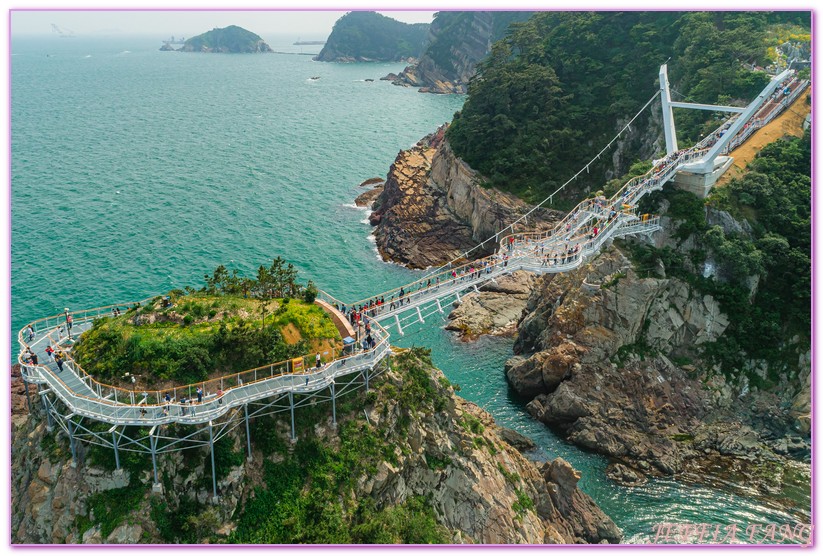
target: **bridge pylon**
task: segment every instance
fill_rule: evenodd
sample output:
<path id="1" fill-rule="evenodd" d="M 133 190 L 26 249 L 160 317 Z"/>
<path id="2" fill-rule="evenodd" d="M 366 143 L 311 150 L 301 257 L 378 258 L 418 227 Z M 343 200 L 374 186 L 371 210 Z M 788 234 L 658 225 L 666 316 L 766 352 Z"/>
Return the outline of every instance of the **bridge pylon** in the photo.
<path id="1" fill-rule="evenodd" d="M 746 132 L 750 126 L 754 129 L 763 126 L 786 107 L 806 85 L 793 78 L 794 70 L 786 70 L 774 77 L 756 98 L 746 107 L 726 106 L 672 101 L 667 73 L 667 64 L 660 66 L 659 80 L 664 132 L 668 157 L 678 151 L 674 119 L 673 108 L 678 108 L 725 112 L 736 114 L 723 128 L 717 131 L 712 145 L 700 159 L 685 163 L 673 180 L 677 187 L 690 191 L 702 198 L 706 197 L 715 183 L 733 163 L 732 157 L 727 156 L 732 144 Z"/>

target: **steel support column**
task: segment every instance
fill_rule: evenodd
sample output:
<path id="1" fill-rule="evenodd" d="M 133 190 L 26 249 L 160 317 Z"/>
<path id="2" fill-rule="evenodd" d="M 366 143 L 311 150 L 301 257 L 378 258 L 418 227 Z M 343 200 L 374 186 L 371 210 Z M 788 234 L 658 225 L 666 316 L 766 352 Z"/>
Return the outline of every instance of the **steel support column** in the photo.
<path id="1" fill-rule="evenodd" d="M 402 336 L 404 333 L 400 323 L 399 316 L 398 314 L 395 314 L 395 319 L 399 334 Z"/>
<path id="2" fill-rule="evenodd" d="M 213 501 L 216 501 L 218 497 L 217 492 L 216 475 L 216 471 L 214 455 L 213 425 L 212 421 L 209 421 L 208 425 L 209 435 L 210 454 L 211 462 L 212 473 L 213 491 Z"/>
<path id="3" fill-rule="evenodd" d="M 248 404 L 244 404 L 245 424 L 247 443 L 248 459 L 251 460 L 252 458 L 252 452 L 250 438 L 249 422 L 248 409 Z"/>
<path id="4" fill-rule="evenodd" d="M 296 442 L 295 420 L 294 415 L 294 405 L 293 392 L 290 391 L 288 394 L 289 398 L 290 411 L 291 421 L 291 442 Z"/>
<path id="5" fill-rule="evenodd" d="M 333 426 L 337 426 L 336 415 L 336 404 L 335 383 L 333 378 L 330 386 L 331 396 L 332 408 Z"/>
<path id="6" fill-rule="evenodd" d="M 47 397 L 47 392 L 42 390 L 40 385 L 38 383 L 38 390 L 41 397 L 41 401 L 47 416 L 47 427 L 48 431 L 52 431 L 54 426 L 53 418 L 51 412 L 51 404 Z"/>
<path id="7" fill-rule="evenodd" d="M 65 419 L 67 420 L 69 436 L 70 444 L 70 448 L 72 456 L 72 460 L 71 467 L 77 467 L 77 461 L 76 448 L 74 436 L 74 429 L 73 414 L 71 414 Z"/>
<path id="8" fill-rule="evenodd" d="M 115 457 L 116 469 L 118 471 L 121 469 L 120 464 L 118 446 L 118 442 L 116 434 L 116 430 L 117 426 L 115 425 L 108 431 L 111 433 L 114 452 Z"/>
<path id="9" fill-rule="evenodd" d="M 155 434 L 157 426 L 153 426 L 149 433 L 150 447 L 152 459 L 154 481 L 154 485 L 159 483 L 156 459 L 156 451 L 157 439 Z"/>

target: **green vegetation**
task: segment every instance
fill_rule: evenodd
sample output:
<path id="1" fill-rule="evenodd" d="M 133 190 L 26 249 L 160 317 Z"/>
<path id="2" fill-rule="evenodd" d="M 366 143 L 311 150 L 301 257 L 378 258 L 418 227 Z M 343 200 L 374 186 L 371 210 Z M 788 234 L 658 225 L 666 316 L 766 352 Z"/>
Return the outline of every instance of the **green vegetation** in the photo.
<path id="1" fill-rule="evenodd" d="M 267 429 L 269 437 L 264 441 L 267 450 L 279 455 L 277 464 L 268 459 L 264 463 L 264 483 L 234 518 L 238 526 L 229 539 L 229 543 L 449 543 L 448 531 L 437 523 L 433 509 L 426 498 L 414 497 L 394 507 L 377 507 L 376 501 L 368 496 L 355 499 L 353 495 L 357 483 L 363 476 L 370 477 L 376 473 L 380 462 L 391 459 L 393 452 L 387 437 L 400 431 L 373 427 L 362 420 L 362 408 L 367 395 L 362 391 L 338 406 L 339 419 L 336 447 L 316 435 L 313 425 L 301 429 L 299 442 L 289 449 L 286 441 L 276 433 L 272 421 L 256 423 L 253 435 L 256 446 L 261 444 L 255 432 Z M 399 395 L 402 399 L 408 387 L 417 398 L 415 411 L 432 411 L 440 398 L 436 390 L 434 378 L 427 374 L 427 381 L 423 377 L 429 356 L 428 350 L 414 349 L 401 353 L 393 362 L 393 367 L 404 379 Z M 433 469 L 441 469 L 451 464 L 450 458 L 427 454 L 428 465 Z M 386 399 L 389 384 L 377 384 L 381 398 Z"/>
<path id="2" fill-rule="evenodd" d="M 320 307 L 306 301 L 318 292 L 312 283 L 305 290 L 296 281 L 297 273 L 293 266 L 278 258 L 269 268 L 260 266 L 255 280 L 242 277 L 235 272 L 230 275 L 222 265 L 206 278 L 206 286 L 198 292 L 174 290 L 165 298 L 159 296 L 140 308 L 134 308 L 121 315 L 100 319 L 81 337 L 72 354 L 85 370 L 100 379 L 113 381 L 128 373 L 141 375 L 141 387 L 151 387 L 156 380 L 172 380 L 179 384 L 198 382 L 215 373 L 228 374 L 303 355 L 319 342 L 332 342 L 339 339 L 339 333 L 330 318 Z"/>
<path id="3" fill-rule="evenodd" d="M 769 363 L 769 375 L 765 382 L 753 372 L 746 373 L 753 385 L 762 386 L 776 383 L 781 371 L 796 369 L 798 353 L 809 349 L 811 333 L 811 141 L 807 133 L 807 137 L 785 139 L 766 146 L 750 165 L 747 174 L 714 191 L 706 202 L 714 208 L 727 211 L 737 218 L 749 222 L 753 234 L 727 234 L 718 226 L 708 227 L 702 202 L 690 193 L 668 188 L 650 197 L 646 206 L 652 207 L 664 198 L 670 202 L 668 215 L 681 221 L 678 231 L 680 238 L 693 237 L 697 247 L 687 254 L 669 248 L 657 249 L 632 243 L 629 248 L 640 276 L 651 275 L 658 259 L 664 263 L 667 275 L 677 277 L 689 283 L 697 292 L 714 296 L 731 321 L 725 333 L 715 342 L 705 346 L 703 356 L 711 362 L 719 364 L 724 375 L 743 371 L 747 359 L 762 359 Z M 708 254 L 717 266 L 714 277 L 705 277 L 695 273 Z M 753 296 L 747 283 L 750 276 L 760 277 Z M 787 340 L 795 336 L 800 340 L 792 344 Z"/>
<path id="4" fill-rule="evenodd" d="M 167 543 L 195 544 L 215 530 L 219 524 L 215 526 L 211 518 L 216 517 L 214 508 L 207 508 L 192 499 L 182 500 L 177 508 L 170 508 L 166 501 L 158 498 L 151 498 L 151 517 L 157 527 L 161 539 Z"/>
<path id="5" fill-rule="evenodd" d="M 760 90 L 767 78 L 762 72 L 751 72 L 751 64 L 765 64 L 772 41 L 768 33 L 771 24 L 795 23 L 810 29 L 809 12 L 786 13 L 774 12 L 539 12 L 524 23 L 514 23 L 508 36 L 494 45 L 490 56 L 478 65 L 478 75 L 469 85 L 467 101 L 446 134 L 456 154 L 485 176 L 489 184 L 515 193 L 528 200 L 541 200 L 587 163 L 614 134 L 624 120 L 640 109 L 653 93 L 660 65 L 668 59 L 671 84 L 690 101 L 726 104 L 738 99 L 747 102 Z M 678 116 L 677 126 L 683 146 L 695 142 L 706 129 L 717 125 L 710 112 L 690 111 Z M 628 157 L 653 154 L 640 152 L 640 137 L 626 137 L 624 148 Z M 583 197 L 584 180 L 568 188 L 567 196 L 575 201 Z M 607 156 L 590 169 L 596 177 L 611 169 Z M 645 124 L 642 118 L 634 124 L 642 128 Z"/>
<path id="6" fill-rule="evenodd" d="M 238 26 L 233 25 L 223 28 L 217 28 L 187 40 L 181 49 L 182 51 L 193 52 L 249 53 L 260 52 L 271 52 L 271 48 L 265 43 L 261 37 Z"/>
<path id="7" fill-rule="evenodd" d="M 517 497 L 517 499 L 512 508 L 515 512 L 517 518 L 521 518 L 528 510 L 534 510 L 534 502 L 529 495 L 519 488 L 515 490 Z"/>
<path id="8" fill-rule="evenodd" d="M 340 18 L 335 24 L 323 48 L 316 59 L 320 61 L 334 61 L 344 57 L 358 60 L 377 61 L 398 61 L 411 57 L 418 57 L 423 50 L 430 24 L 406 24 L 374 12 L 364 11 L 353 11 Z"/>
<path id="9" fill-rule="evenodd" d="M 120 524 L 127 515 L 138 508 L 145 494 L 144 490 L 136 485 L 129 484 L 125 487 L 97 493 L 89 497 L 87 503 L 89 511 L 88 516 L 79 516 L 77 522 L 78 531 L 80 536 L 95 523 L 99 523 L 101 527 L 101 535 L 104 540 Z"/>

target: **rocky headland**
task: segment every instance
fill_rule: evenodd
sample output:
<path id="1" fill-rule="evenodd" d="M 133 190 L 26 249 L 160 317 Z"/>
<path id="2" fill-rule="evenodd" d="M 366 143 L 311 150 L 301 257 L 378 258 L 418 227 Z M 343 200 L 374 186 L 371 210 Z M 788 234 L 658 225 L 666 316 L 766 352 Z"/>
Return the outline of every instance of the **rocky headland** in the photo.
<path id="1" fill-rule="evenodd" d="M 325 62 L 395 62 L 400 61 L 411 62 L 416 59 L 424 49 L 429 28 L 429 23 L 407 24 L 371 11 L 352 11 L 340 18 L 335 24 L 321 51 L 313 60 Z"/>
<path id="2" fill-rule="evenodd" d="M 242 458 L 245 442 L 242 433 L 234 432 L 227 437 L 229 456 L 218 476 L 219 503 L 212 504 L 208 453 L 200 448 L 159 457 L 158 465 L 165 491 L 162 496 L 151 493 L 150 457 L 146 454 L 126 458 L 123 471 L 115 472 L 98 449 L 79 444 L 79 465 L 72 466 L 65 434 L 48 431 L 39 400 L 33 400 L 33 414 L 27 413 L 19 379 L 13 384 L 12 479 L 12 543 L 304 542 L 328 542 L 329 538 L 300 537 L 299 523 L 308 516 L 300 508 L 325 495 L 323 524 L 343 522 L 332 542 L 403 542 L 404 537 L 379 536 L 404 527 L 395 523 L 380 532 L 357 520 L 368 514 L 378 521 L 411 505 L 432 518 L 432 523 L 417 522 L 412 534 L 430 534 L 420 542 L 478 543 L 615 543 L 622 537 L 618 527 L 576 486 L 581 475 L 560 458 L 537 465 L 519 452 L 530 444 L 514 432 L 497 426 L 489 414 L 475 405 L 457 397 L 445 377 L 433 367 L 426 351 L 414 350 L 396 354 L 391 369 L 376 379 L 368 395 L 361 390 L 338 408 L 338 427 L 332 427 L 330 411 L 298 411 L 298 444 L 289 445 L 287 419 L 268 419 L 252 428 L 253 459 Z M 296 481 L 294 495 L 306 501 L 301 507 L 276 505 L 285 497 L 267 494 L 282 487 L 284 481 Z M 318 490 L 318 480 L 341 486 Z M 315 470 L 322 460 L 341 463 Z M 293 525 L 281 526 L 283 518 Z"/>
<path id="3" fill-rule="evenodd" d="M 479 243 L 492 238 L 479 249 L 472 251 L 472 258 L 487 255 L 494 251 L 495 243 L 493 235 L 527 212 L 532 207 L 511 194 L 483 186 L 482 178 L 454 154 L 444 137 L 446 126 L 442 126 L 434 133 L 427 136 L 410 149 L 400 152 L 391 167 L 381 192 L 373 204 L 370 220 L 375 227 L 374 233 L 379 251 L 383 258 L 415 268 L 425 268 L 441 264 L 460 257 Z M 529 227 L 533 229 L 546 229 L 560 217 L 560 212 L 542 209 L 529 218 Z"/>
<path id="4" fill-rule="evenodd" d="M 519 354 L 506 363 L 506 378 L 518 394 L 529 399 L 528 412 L 581 447 L 609 456 L 613 462 L 608 475 L 623 484 L 641 484 L 647 475 L 722 475 L 772 496 L 808 480 L 810 449 L 808 442 L 809 354 L 800 357 L 801 382 L 787 380 L 778 388 L 763 391 L 751 385 L 745 375 L 725 376 L 718 369 L 696 364 L 699 347 L 720 337 L 730 322 L 711 295 L 695 295 L 683 281 L 670 277 L 639 278 L 630 260 L 614 246 L 587 265 L 569 273 L 539 277 L 520 325 L 514 351 Z"/>

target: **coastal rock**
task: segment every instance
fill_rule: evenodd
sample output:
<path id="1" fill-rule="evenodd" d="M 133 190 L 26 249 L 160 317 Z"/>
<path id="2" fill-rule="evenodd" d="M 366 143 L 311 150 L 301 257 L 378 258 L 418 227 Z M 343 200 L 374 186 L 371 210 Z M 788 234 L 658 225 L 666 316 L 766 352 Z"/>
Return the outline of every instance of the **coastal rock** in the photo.
<path id="1" fill-rule="evenodd" d="M 630 468 L 620 463 L 612 463 L 607 467 L 606 475 L 609 479 L 623 486 L 640 486 L 644 484 L 649 480 L 641 473 L 637 473 Z"/>
<path id="2" fill-rule="evenodd" d="M 379 197 L 373 219 L 377 226 L 374 233 L 378 249 L 383 258 L 415 268 L 428 268 L 462 257 L 466 251 L 492 236 L 528 210 L 529 206 L 512 195 L 494 189 L 481 187 L 477 174 L 454 155 L 444 138 L 445 125 L 410 149 L 399 153 L 389 172 L 383 192 Z M 532 227 L 545 228 L 559 216 L 555 211 L 538 211 L 537 216 L 529 222 Z M 493 242 L 488 242 L 485 250 L 476 250 L 472 255 L 483 256 L 493 252 Z"/>
<path id="3" fill-rule="evenodd" d="M 500 427 L 499 433 L 500 438 L 521 452 L 529 451 L 535 448 L 535 443 L 528 437 L 508 428 Z"/>
<path id="4" fill-rule="evenodd" d="M 569 273 L 537 278 L 518 328 L 515 350 L 519 355 L 506 363 L 505 375 L 513 389 L 526 399 L 528 412 L 579 446 L 614 458 L 607 476 L 624 485 L 641 484 L 647 476 L 676 474 L 687 471 L 702 476 L 740 477 L 763 494 L 773 494 L 804 475 L 770 472 L 775 465 L 792 465 L 807 458 L 802 437 L 788 432 L 808 430 L 796 423 L 808 415 L 807 388 L 790 388 L 786 393 L 755 390 L 744 375 L 732 379 L 699 365 L 700 345 L 716 341 L 731 323 L 714 297 L 697 294 L 678 278 L 640 278 L 627 258 L 614 246 L 582 267 Z M 747 361 L 747 372 L 767 377 L 767 362 Z"/>
<path id="5" fill-rule="evenodd" d="M 334 448 L 340 441 L 340 427 L 352 421 L 372 434 L 387 435 L 383 440 L 395 450 L 390 454 L 379 451 L 373 469 L 357 477 L 347 500 L 371 499 L 375 508 L 389 508 L 415 500 L 424 500 L 433 510 L 437 523 L 447 531 L 453 543 L 577 543 L 620 542 L 621 532 L 576 485 L 579 474 L 564 462 L 551 463 L 552 472 L 545 472 L 519 452 L 534 447 L 531 440 L 516 432 L 497 426 L 491 416 L 476 405 L 456 397 L 441 372 L 433 368 L 428 356 L 397 350 L 394 367 L 373 380 L 369 399 L 363 391 L 358 395 L 365 406 L 367 421 L 363 423 L 363 405 L 347 412 L 338 407 L 338 428 L 333 427 L 327 415 L 297 442 L 318 442 Z M 160 498 L 151 495 L 151 473 L 144 471 L 132 482 L 127 472 L 115 473 L 88 465 L 87 446 L 79 444 L 80 460 L 76 469 L 70 465 L 63 438 L 56 436 L 52 445 L 39 404 L 35 408 L 35 417 L 13 431 L 12 536 L 14 543 L 108 543 L 127 544 L 164 541 L 154 520 L 156 501 L 166 505 L 170 511 L 196 500 L 205 509 L 187 518 L 201 543 L 229 535 L 237 528 L 234 519 L 262 487 L 265 465 L 288 456 L 263 457 L 252 433 L 254 457 L 228 469 L 217 484 L 220 499 L 212 505 L 209 468 L 206 451 L 167 454 L 158 460 L 158 473 L 173 484 Z M 127 496 L 119 488 L 146 489 L 112 525 L 104 538 L 97 510 L 101 497 L 90 512 L 90 498 L 112 489 L 112 496 Z M 237 429 L 224 437 L 225 449 L 241 455 L 245 450 L 245 433 Z M 287 419 L 273 420 L 272 432 L 286 445 L 290 430 Z M 417 393 L 417 408 L 397 401 L 408 397 L 407 388 Z M 400 370 L 410 365 L 419 370 L 415 376 Z M 422 384 L 425 396 L 418 396 Z"/>
<path id="6" fill-rule="evenodd" d="M 359 207 L 367 207 L 371 209 L 373 208 L 374 203 L 382 193 L 383 189 L 382 183 L 373 188 L 362 193 L 355 199 L 355 205 Z"/>
<path id="7" fill-rule="evenodd" d="M 463 302 L 448 315 L 449 322 L 446 326 L 447 330 L 459 331 L 465 339 L 472 339 L 482 334 L 510 335 L 515 333 L 517 324 L 526 306 L 534 279 L 533 274 L 522 271 L 516 271 L 483 286 L 478 293 L 472 293 L 463 297 Z"/>

